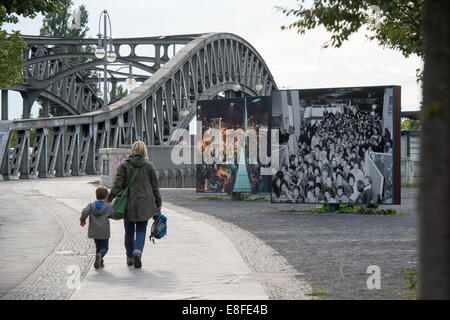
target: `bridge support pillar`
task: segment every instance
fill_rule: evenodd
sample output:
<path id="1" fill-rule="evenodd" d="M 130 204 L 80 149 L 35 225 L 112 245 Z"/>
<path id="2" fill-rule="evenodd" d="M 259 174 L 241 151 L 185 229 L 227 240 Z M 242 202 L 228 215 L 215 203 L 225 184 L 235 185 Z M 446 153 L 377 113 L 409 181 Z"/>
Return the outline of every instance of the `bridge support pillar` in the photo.
<path id="1" fill-rule="evenodd" d="M 36 99 L 39 95 L 40 91 L 34 91 L 30 92 L 21 92 L 21 93 L 23 100 L 23 109 L 22 118 L 25 119 L 29 119 L 31 114 L 31 110 L 34 103 Z"/>
<path id="2" fill-rule="evenodd" d="M 87 154 L 86 161 L 85 173 L 88 175 L 92 175 L 99 174 L 99 165 L 100 161 L 97 161 L 96 157 L 97 141 L 97 136 L 98 132 L 96 127 L 93 123 L 89 127 L 89 132 L 90 142 L 88 148 Z"/>
<path id="3" fill-rule="evenodd" d="M 48 118 L 49 116 L 49 101 L 47 100 L 43 100 L 43 116 L 44 118 Z"/>
<path id="4" fill-rule="evenodd" d="M 71 176 L 77 176 L 84 175 L 84 171 L 80 171 L 81 152 L 80 147 L 80 143 L 81 137 L 80 139 L 81 131 L 81 126 L 77 125 L 75 129 L 76 133 L 73 137 L 73 142 L 71 143 L 74 143 L 72 159 L 71 168 Z"/>
<path id="5" fill-rule="evenodd" d="M 31 131 L 27 130 L 24 133 L 24 142 L 22 154 L 22 158 L 20 164 L 20 179 L 28 179 L 37 178 L 37 177 L 31 174 L 30 161 L 30 149 L 29 151 L 30 145 L 30 132 Z"/>
<path id="6" fill-rule="evenodd" d="M 61 126 L 59 134 L 61 135 L 61 137 L 59 143 L 59 147 L 57 152 L 56 155 L 55 172 L 55 176 L 58 177 L 65 177 L 66 175 L 64 170 L 65 168 L 65 163 L 66 135 L 66 128 Z"/>
<path id="7" fill-rule="evenodd" d="M 38 177 L 41 178 L 49 178 L 54 176 L 50 174 L 49 173 L 48 150 L 48 138 L 49 140 L 48 134 L 49 130 L 48 128 L 44 128 L 43 130 L 43 134 L 42 138 L 43 140 L 43 144 L 40 156 L 39 167 L 39 172 Z M 45 101 L 44 104 L 45 106 Z M 45 110 L 44 113 L 45 115 Z"/>
<path id="8" fill-rule="evenodd" d="M 1 120 L 8 120 L 8 90 L 2 90 L 1 99 L 2 109 L 1 116 Z"/>

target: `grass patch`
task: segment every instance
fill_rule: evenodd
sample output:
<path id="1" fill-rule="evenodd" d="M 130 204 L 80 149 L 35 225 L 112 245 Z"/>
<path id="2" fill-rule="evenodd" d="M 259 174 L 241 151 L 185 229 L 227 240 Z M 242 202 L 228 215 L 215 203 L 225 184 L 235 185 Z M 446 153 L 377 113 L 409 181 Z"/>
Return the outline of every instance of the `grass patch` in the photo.
<path id="1" fill-rule="evenodd" d="M 402 183 L 401 187 L 404 188 L 418 188 L 419 186 L 418 182 L 414 182 L 412 183 Z"/>
<path id="2" fill-rule="evenodd" d="M 321 299 L 319 298 L 325 297 L 331 295 L 327 291 L 318 287 L 313 287 L 311 293 L 308 293 L 307 296 L 310 296 Z"/>
<path id="3" fill-rule="evenodd" d="M 186 197 L 186 199 L 191 200 L 229 200 L 229 199 L 222 196 L 192 196 L 190 197 Z"/>
<path id="4" fill-rule="evenodd" d="M 209 195 L 195 196 L 187 197 L 184 199 L 193 200 L 225 200 L 252 202 L 267 202 L 271 201 L 267 199 L 263 196 L 253 197 L 253 194 L 243 193 L 226 193 L 228 194 L 216 195 Z"/>
<path id="5" fill-rule="evenodd" d="M 418 273 L 416 267 L 409 267 L 404 270 L 404 273 L 403 278 L 407 283 L 407 287 L 410 291 L 411 289 L 410 294 L 412 295 L 413 299 L 417 299 L 418 289 Z"/>
<path id="6" fill-rule="evenodd" d="M 262 212 L 269 213 L 290 213 L 301 212 L 305 212 L 305 210 L 300 210 L 296 208 L 292 208 L 288 209 L 263 209 Z"/>
<path id="7" fill-rule="evenodd" d="M 101 184 L 100 183 L 100 180 L 96 180 L 94 181 L 88 182 L 88 184 L 97 185 Z"/>
<path id="8" fill-rule="evenodd" d="M 242 201 L 246 201 L 251 202 L 253 201 L 258 202 L 270 202 L 270 200 L 265 198 L 266 197 L 258 197 L 256 198 L 249 198 Z"/>
<path id="9" fill-rule="evenodd" d="M 407 182 L 402 182 L 401 185 L 402 188 L 417 188 L 419 187 L 419 183 L 418 178 L 414 178 L 412 183 Z M 403 177 L 402 176 L 402 181 L 403 181 Z"/>
<path id="10" fill-rule="evenodd" d="M 233 192 L 231 194 L 231 199 L 235 201 L 244 201 L 250 197 L 250 195 L 249 193 Z"/>
<path id="11" fill-rule="evenodd" d="M 363 205 L 345 204 L 341 204 L 338 210 L 337 210 L 332 213 L 355 213 L 359 214 L 382 215 L 403 215 L 405 212 L 399 212 L 393 209 L 379 209 L 374 205 L 369 205 L 367 206 Z M 316 213 L 330 213 L 330 208 L 328 204 L 325 204 L 320 207 L 307 210 L 307 212 Z"/>

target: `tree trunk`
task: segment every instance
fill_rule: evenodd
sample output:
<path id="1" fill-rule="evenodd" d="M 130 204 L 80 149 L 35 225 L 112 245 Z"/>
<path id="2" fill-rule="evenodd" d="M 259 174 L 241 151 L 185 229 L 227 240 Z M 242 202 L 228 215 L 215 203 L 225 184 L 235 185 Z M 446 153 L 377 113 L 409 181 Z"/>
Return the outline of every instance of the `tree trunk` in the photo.
<path id="1" fill-rule="evenodd" d="M 420 244 L 419 295 L 420 299 L 450 299 L 450 214 L 448 201 L 450 201 L 449 178 L 450 149 L 449 144 L 450 139 L 449 98 L 450 88 L 449 81 L 450 65 L 449 33 L 450 27 L 449 22 L 450 4 L 449 0 L 426 0 L 424 8 L 424 52 L 425 56 L 423 90 L 423 100 L 422 115 L 423 125 L 421 141 L 421 157 L 419 205 L 419 240 Z"/>

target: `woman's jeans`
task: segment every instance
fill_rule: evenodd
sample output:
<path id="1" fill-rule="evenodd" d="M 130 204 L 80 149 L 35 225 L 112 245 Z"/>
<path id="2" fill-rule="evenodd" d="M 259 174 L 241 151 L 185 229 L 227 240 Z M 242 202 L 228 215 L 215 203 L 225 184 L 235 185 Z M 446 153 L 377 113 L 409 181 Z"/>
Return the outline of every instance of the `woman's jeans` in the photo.
<path id="1" fill-rule="evenodd" d="M 148 221 L 134 222 L 130 221 L 124 216 L 125 238 L 125 243 L 126 253 L 128 258 L 133 258 L 133 254 L 142 254 L 143 250 L 145 244 L 146 232 Z"/>

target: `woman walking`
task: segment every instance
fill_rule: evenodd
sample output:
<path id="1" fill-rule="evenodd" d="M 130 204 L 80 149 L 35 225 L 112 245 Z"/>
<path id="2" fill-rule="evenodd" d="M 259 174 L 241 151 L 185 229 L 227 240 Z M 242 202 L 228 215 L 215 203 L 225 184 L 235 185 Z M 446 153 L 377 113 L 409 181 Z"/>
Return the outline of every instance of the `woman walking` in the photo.
<path id="1" fill-rule="evenodd" d="M 125 234 L 125 246 L 128 266 L 133 266 L 140 269 L 142 265 L 141 258 L 145 242 L 146 232 L 148 220 L 157 214 L 161 209 L 162 201 L 159 190 L 158 183 L 158 179 L 154 168 L 152 164 L 148 159 L 147 150 L 145 143 L 141 141 L 136 141 L 132 146 L 129 158 L 119 165 L 113 186 L 110 192 L 108 200 L 111 201 L 128 185 L 135 171 L 136 175 L 129 188 L 129 196 L 124 220 Z"/>

